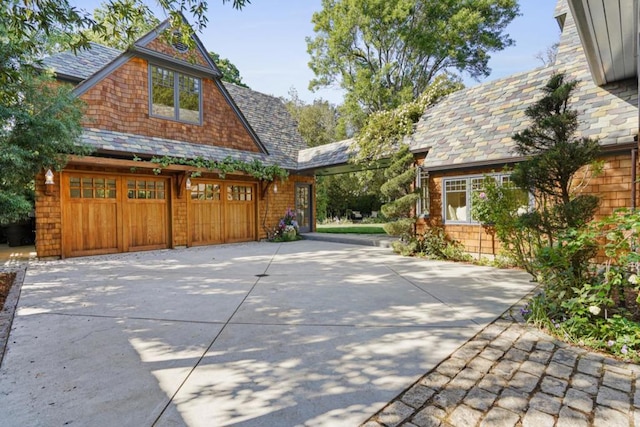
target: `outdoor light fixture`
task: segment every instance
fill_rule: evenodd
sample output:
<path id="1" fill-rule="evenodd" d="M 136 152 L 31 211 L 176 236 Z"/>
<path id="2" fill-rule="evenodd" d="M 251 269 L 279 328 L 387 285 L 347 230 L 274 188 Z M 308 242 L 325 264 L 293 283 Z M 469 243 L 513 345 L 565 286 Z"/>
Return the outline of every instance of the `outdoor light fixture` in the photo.
<path id="1" fill-rule="evenodd" d="M 186 190 L 189 191 L 191 190 L 191 183 L 190 178 L 187 178 L 185 186 Z"/>
<path id="2" fill-rule="evenodd" d="M 48 185 L 53 185 L 54 183 L 54 175 L 51 169 L 48 169 L 46 173 L 45 174 L 45 184 Z"/>
<path id="3" fill-rule="evenodd" d="M 276 183 L 274 183 L 273 190 L 274 193 L 277 193 L 278 192 L 278 188 Z"/>

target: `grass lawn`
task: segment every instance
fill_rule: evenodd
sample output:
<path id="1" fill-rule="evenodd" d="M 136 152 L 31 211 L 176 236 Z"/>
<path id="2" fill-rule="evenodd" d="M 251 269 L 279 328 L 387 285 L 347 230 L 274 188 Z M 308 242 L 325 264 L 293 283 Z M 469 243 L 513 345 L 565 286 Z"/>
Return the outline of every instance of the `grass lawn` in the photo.
<path id="1" fill-rule="evenodd" d="M 321 233 L 332 233 L 355 234 L 386 234 L 383 228 L 383 224 L 328 224 L 322 225 L 318 224 L 316 228 L 316 232 Z"/>

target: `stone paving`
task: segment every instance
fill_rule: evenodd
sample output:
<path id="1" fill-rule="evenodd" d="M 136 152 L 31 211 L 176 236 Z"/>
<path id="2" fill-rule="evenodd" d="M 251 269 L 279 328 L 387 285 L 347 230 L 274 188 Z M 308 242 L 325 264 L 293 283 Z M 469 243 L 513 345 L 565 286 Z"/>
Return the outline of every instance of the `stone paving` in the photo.
<path id="1" fill-rule="evenodd" d="M 627 427 L 640 426 L 640 366 L 624 362 L 559 341 L 526 324 L 519 315 L 507 313 L 478 334 L 371 418 L 362 427 L 492 426 L 557 427 L 601 426 L 612 427 L 623 426 Z"/>

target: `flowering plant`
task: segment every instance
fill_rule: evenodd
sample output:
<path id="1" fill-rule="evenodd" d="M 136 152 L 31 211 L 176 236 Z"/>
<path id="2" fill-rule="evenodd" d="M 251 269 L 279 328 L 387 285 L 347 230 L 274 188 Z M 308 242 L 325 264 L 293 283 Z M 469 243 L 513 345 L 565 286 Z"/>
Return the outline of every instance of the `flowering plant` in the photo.
<path id="1" fill-rule="evenodd" d="M 492 222 L 491 220 L 490 205 L 489 199 L 487 195 L 484 191 L 478 192 L 472 192 L 472 202 L 471 206 L 472 218 L 477 221 L 484 224 Z"/>
<path id="2" fill-rule="evenodd" d="M 294 210 L 289 207 L 286 211 L 284 216 L 280 219 L 276 228 L 275 239 L 286 241 L 289 240 L 295 240 L 299 232 L 299 227 Z"/>

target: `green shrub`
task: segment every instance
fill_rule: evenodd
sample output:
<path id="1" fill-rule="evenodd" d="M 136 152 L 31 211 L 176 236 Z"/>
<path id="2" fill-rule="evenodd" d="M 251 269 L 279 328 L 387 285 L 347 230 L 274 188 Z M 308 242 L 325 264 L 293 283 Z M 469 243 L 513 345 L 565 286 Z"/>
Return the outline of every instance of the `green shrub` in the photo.
<path id="1" fill-rule="evenodd" d="M 542 250 L 536 260 L 545 291 L 534 298 L 525 310 L 528 320 L 565 339 L 611 353 L 618 356 L 636 361 L 640 360 L 640 310 L 638 306 L 640 298 L 640 280 L 638 273 L 640 234 L 640 214 L 622 210 L 600 221 L 590 224 L 582 231 L 570 231 L 552 247 Z M 607 258 L 605 263 L 598 266 L 589 264 L 589 258 L 594 256 L 598 247 L 602 249 Z"/>
<path id="2" fill-rule="evenodd" d="M 414 229 L 415 219 L 409 218 L 403 218 L 395 221 L 389 222 L 383 225 L 383 229 L 388 235 L 400 237 L 403 240 L 409 240 L 414 233 Z"/>

